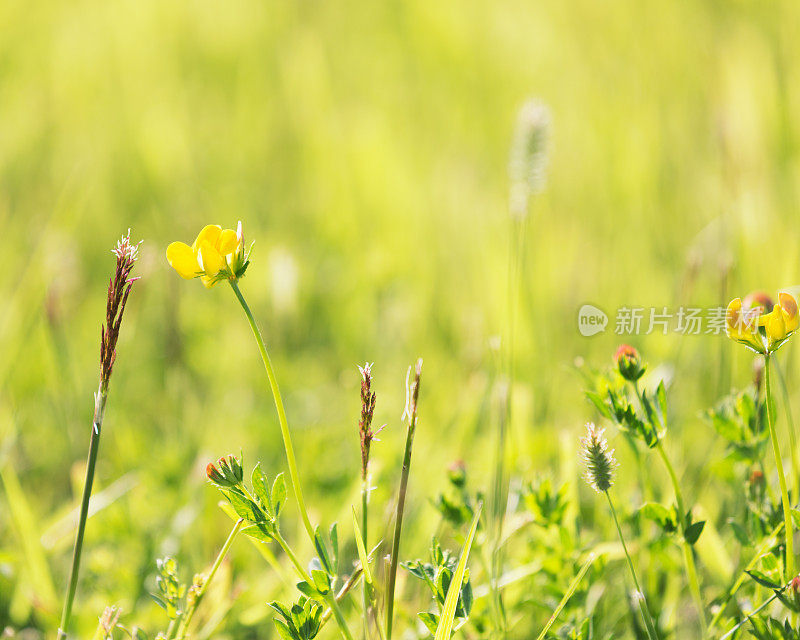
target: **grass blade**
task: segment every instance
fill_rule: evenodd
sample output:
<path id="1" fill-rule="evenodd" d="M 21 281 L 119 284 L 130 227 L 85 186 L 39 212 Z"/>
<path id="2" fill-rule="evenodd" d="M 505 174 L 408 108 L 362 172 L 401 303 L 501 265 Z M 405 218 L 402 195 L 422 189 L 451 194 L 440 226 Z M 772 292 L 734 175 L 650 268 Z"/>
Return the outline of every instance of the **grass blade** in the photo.
<path id="1" fill-rule="evenodd" d="M 358 523 L 358 520 L 354 506 L 352 510 L 354 531 L 359 558 L 364 574 L 365 583 L 371 586 L 373 583 L 373 579 L 369 563 L 369 559 Z"/>
<path id="2" fill-rule="evenodd" d="M 449 640 L 451 634 L 459 597 L 467 565 L 468 558 L 477 528 L 482 509 L 482 503 L 476 511 L 457 566 L 449 586 L 441 616 L 434 640 Z"/>
<path id="3" fill-rule="evenodd" d="M 588 570 L 597 558 L 594 552 L 591 552 L 579 571 L 571 582 L 567 590 L 542 631 L 537 638 L 537 640 L 543 640 L 551 627 L 579 585 Z"/>

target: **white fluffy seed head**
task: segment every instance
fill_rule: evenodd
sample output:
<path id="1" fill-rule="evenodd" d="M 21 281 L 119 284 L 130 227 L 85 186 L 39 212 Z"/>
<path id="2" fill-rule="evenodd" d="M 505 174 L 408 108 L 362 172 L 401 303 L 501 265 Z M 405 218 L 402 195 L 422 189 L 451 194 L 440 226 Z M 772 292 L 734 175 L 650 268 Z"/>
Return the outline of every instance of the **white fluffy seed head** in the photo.
<path id="1" fill-rule="evenodd" d="M 585 476 L 589 484 L 598 492 L 606 492 L 613 484 L 617 462 L 614 457 L 614 450 L 608 448 L 608 443 L 603 434 L 605 430 L 598 430 L 592 422 L 586 424 L 587 434 L 581 441 L 581 455 L 586 467 L 586 472 Z"/>

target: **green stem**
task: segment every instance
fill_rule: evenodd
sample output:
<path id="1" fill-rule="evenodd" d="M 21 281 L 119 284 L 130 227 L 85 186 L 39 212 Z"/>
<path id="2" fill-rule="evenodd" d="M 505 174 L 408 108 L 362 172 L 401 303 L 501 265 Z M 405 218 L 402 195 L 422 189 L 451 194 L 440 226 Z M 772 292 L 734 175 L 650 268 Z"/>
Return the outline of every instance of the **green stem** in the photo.
<path id="1" fill-rule="evenodd" d="M 796 501 L 800 493 L 800 462 L 798 458 L 797 442 L 796 431 L 792 413 L 790 399 L 786 382 L 781 367 L 776 360 L 775 367 L 777 372 L 782 394 L 782 398 L 787 421 L 790 446 L 790 453 L 792 468 L 792 494 Z"/>
<path id="2" fill-rule="evenodd" d="M 628 551 L 617 516 L 614 506 L 609 493 L 606 490 L 604 493 L 607 499 L 618 533 L 619 537 L 627 562 L 636 590 L 636 596 L 640 609 L 650 640 L 659 640 L 654 622 L 647 606 L 644 594 L 639 584 L 635 569 Z"/>
<path id="3" fill-rule="evenodd" d="M 368 485 L 369 481 L 368 473 L 364 473 L 362 478 L 361 495 L 362 506 L 361 521 L 361 531 L 363 544 L 366 551 L 369 548 L 367 539 L 368 513 L 368 495 L 369 489 Z M 369 640 L 369 611 L 371 607 L 368 594 L 368 586 L 366 580 L 362 580 L 362 601 L 364 630 L 364 640 Z"/>
<path id="4" fill-rule="evenodd" d="M 785 578 L 787 582 L 795 576 L 795 570 L 793 544 L 793 536 L 794 532 L 787 486 L 775 424 L 774 408 L 771 391 L 771 354 L 767 353 L 765 357 L 765 386 L 768 422 L 774 455 L 779 478 L 784 519 L 786 547 L 786 553 Z"/>
<path id="5" fill-rule="evenodd" d="M 309 584 L 313 586 L 314 582 L 312 578 L 305 569 L 287 542 L 277 529 L 274 534 L 274 537 L 294 566 L 301 578 Z M 337 621 L 337 623 L 343 636 L 347 640 L 352 640 L 352 636 L 342 614 L 335 594 L 331 590 L 325 597 Z"/>
<path id="6" fill-rule="evenodd" d="M 287 555 L 302 579 L 311 585 L 315 584 L 314 583 L 311 577 L 300 562 L 296 555 L 277 529 L 275 530 L 274 536 L 275 540 Z"/>
<path id="7" fill-rule="evenodd" d="M 173 633 L 175 630 L 178 620 L 177 616 L 171 620 L 168 626 L 166 633 L 166 640 L 171 640 L 173 637 Z"/>
<path id="8" fill-rule="evenodd" d="M 663 443 L 659 439 L 657 448 L 670 477 L 675 495 L 677 506 L 682 538 L 681 543 L 690 590 L 693 596 L 705 637 L 707 633 L 707 622 L 692 548 L 685 539 L 687 514 L 677 475 L 663 447 Z"/>
<path id="9" fill-rule="evenodd" d="M 309 518 L 302 491 L 292 442 L 282 398 L 276 377 L 263 338 L 252 313 L 239 288 L 236 280 L 228 280 L 246 315 L 257 343 L 265 368 L 277 411 L 289 470 L 294 493 L 306 532 L 312 543 L 315 543 L 315 534 Z M 334 596 L 330 595 L 331 607 L 336 617 L 343 635 L 349 640 L 351 640 L 351 635 Z M 302 567 L 294 556 L 293 561 L 298 568 Z M 310 578 L 306 581 L 313 584 Z"/>
<path id="10" fill-rule="evenodd" d="M 404 509 L 410 466 L 414 434 L 416 423 L 416 416 L 414 412 L 409 418 L 405 448 L 397 506 L 389 573 L 387 581 L 386 606 L 386 638 L 391 640 L 393 620 L 395 587 L 399 555 L 399 549 Z"/>
<path id="11" fill-rule="evenodd" d="M 73 604 L 77 588 L 84 536 L 98 453 L 101 430 L 107 397 L 107 391 L 101 384 L 95 397 L 95 409 L 90 438 L 86 473 L 80 511 L 79 522 L 74 545 L 72 563 L 68 583 L 68 587 L 57 636 L 58 640 L 62 640 L 66 638 L 71 618 Z"/>
<path id="12" fill-rule="evenodd" d="M 295 456 L 285 411 L 281 394 L 263 338 L 251 311 L 244 298 L 235 280 L 229 280 L 231 286 L 246 315 L 257 343 L 265 368 L 277 411 L 294 494 L 296 498 L 306 532 L 313 543 L 315 538 L 314 531 L 309 518 L 301 489 Z"/>
<path id="13" fill-rule="evenodd" d="M 234 525 L 229 535 L 218 554 L 193 603 L 188 609 L 178 628 L 176 635 L 177 640 L 181 640 L 186 637 L 187 632 L 194 615 L 202 600 L 211 582 L 231 547 L 236 536 L 244 525 L 245 521 L 243 518 L 239 518 Z"/>
<path id="14" fill-rule="evenodd" d="M 727 604 L 749 577 L 746 572 L 754 569 L 764 554 L 768 552 L 770 548 L 776 544 L 776 539 L 785 525 L 782 521 L 773 530 L 756 551 L 749 562 L 728 591 L 719 606 L 709 625 L 709 629 L 714 629 L 719 622 L 724 613 Z"/>
<path id="15" fill-rule="evenodd" d="M 594 562 L 597 557 L 594 553 L 590 553 L 587 559 L 582 566 L 578 573 L 573 579 L 567 590 L 545 626 L 537 638 L 537 640 L 544 640 L 553 624 L 576 590 L 588 570 Z"/>

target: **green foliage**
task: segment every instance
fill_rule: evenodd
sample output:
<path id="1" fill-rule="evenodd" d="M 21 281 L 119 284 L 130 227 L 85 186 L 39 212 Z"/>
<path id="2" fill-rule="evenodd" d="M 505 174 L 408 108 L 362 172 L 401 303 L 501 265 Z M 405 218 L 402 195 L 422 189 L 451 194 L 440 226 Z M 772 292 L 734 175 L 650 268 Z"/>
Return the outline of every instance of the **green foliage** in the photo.
<path id="1" fill-rule="evenodd" d="M 322 605 L 315 601 L 302 596 L 298 602 L 288 608 L 275 600 L 268 605 L 275 610 L 282 619 L 274 618 L 274 624 L 282 640 L 313 640 L 317 635 L 320 629 L 323 610 Z"/>
<path id="2" fill-rule="evenodd" d="M 158 589 L 158 594 L 150 594 L 154 601 L 165 610 L 169 619 L 174 620 L 184 614 L 184 606 L 187 587 L 179 578 L 177 563 L 174 558 L 166 557 L 157 560 L 157 568 L 156 585 Z"/>
<path id="3" fill-rule="evenodd" d="M 437 538 L 433 537 L 429 553 L 429 561 L 418 560 L 400 563 L 413 576 L 424 582 L 428 588 L 437 607 L 435 612 L 422 612 L 417 615 L 433 635 L 436 633 L 442 609 L 459 559 L 448 550 L 443 550 Z M 456 628 L 463 624 L 470 615 L 474 599 L 468 570 L 467 569 L 459 594 L 455 612 Z"/>
<path id="4" fill-rule="evenodd" d="M 763 457 L 769 438 L 767 426 L 766 405 L 763 396 L 750 388 L 743 391 L 732 393 L 726 396 L 715 406 L 705 412 L 704 416 L 722 438 L 726 441 L 729 454 L 737 461 L 755 464 Z"/>
<path id="5" fill-rule="evenodd" d="M 526 508 L 533 518 L 535 523 L 542 527 L 553 526 L 561 526 L 566 512 L 569 506 L 568 493 L 568 488 L 565 483 L 558 487 L 553 487 L 553 480 L 549 477 L 540 477 L 528 483 L 524 488 L 522 495 Z"/>

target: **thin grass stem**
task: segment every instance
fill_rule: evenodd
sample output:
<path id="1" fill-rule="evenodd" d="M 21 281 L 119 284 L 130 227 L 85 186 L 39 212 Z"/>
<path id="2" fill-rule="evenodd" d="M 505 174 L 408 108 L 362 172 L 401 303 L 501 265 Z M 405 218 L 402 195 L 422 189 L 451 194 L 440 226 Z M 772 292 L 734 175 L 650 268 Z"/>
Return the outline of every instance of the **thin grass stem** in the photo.
<path id="1" fill-rule="evenodd" d="M 204 596 L 207 591 L 208 587 L 230 549 L 237 535 L 242 528 L 245 522 L 244 518 L 239 518 L 234 525 L 229 535 L 218 554 L 193 603 L 188 609 L 179 626 L 176 635 L 177 640 L 183 640 L 185 637 L 192 619 Z"/>
<path id="2" fill-rule="evenodd" d="M 589 556 L 571 582 L 567 590 L 545 626 L 537 638 L 537 640 L 543 640 L 559 615 L 577 589 L 583 578 L 597 557 L 594 553 L 590 553 Z"/>
<path id="3" fill-rule="evenodd" d="M 81 503 L 79 521 L 73 550 L 73 554 L 68 583 L 68 589 L 65 600 L 58 632 L 58 640 L 62 640 L 66 638 L 70 622 L 74 600 L 77 589 L 84 537 L 99 447 L 101 431 L 107 397 L 107 391 L 101 383 L 96 396 L 94 417 L 91 431 L 85 479 Z"/>
<path id="4" fill-rule="evenodd" d="M 606 490 L 604 493 L 607 499 L 627 562 L 634 584 L 636 591 L 636 597 L 646 628 L 650 640 L 659 640 L 654 622 L 647 606 L 645 597 L 638 580 L 634 566 L 627 548 L 614 506 L 609 493 Z"/>
<path id="5" fill-rule="evenodd" d="M 407 434 L 397 504 L 390 562 L 390 569 L 387 577 L 386 594 L 386 640 L 391 640 L 392 634 L 394 607 L 394 601 L 402 525 L 411 460 L 413 443 L 417 419 L 416 407 L 419 388 L 419 381 L 422 361 L 418 360 L 416 367 L 414 382 L 407 382 L 407 390 L 406 409 L 404 415 L 407 419 Z M 411 377 L 411 367 L 409 367 L 407 377 Z"/>

